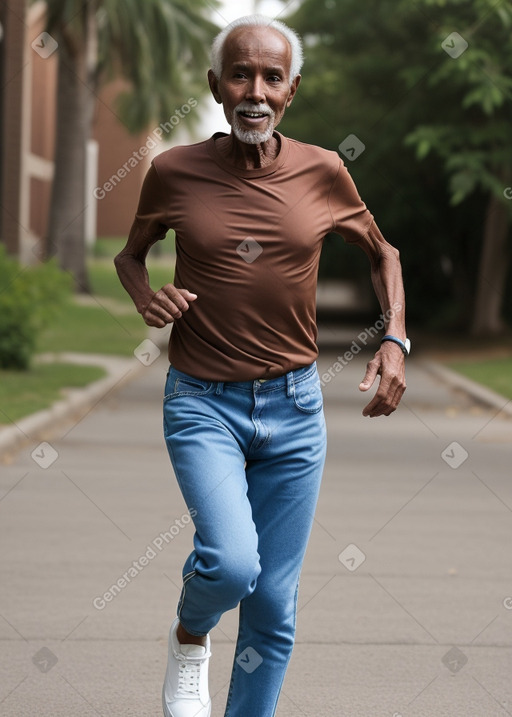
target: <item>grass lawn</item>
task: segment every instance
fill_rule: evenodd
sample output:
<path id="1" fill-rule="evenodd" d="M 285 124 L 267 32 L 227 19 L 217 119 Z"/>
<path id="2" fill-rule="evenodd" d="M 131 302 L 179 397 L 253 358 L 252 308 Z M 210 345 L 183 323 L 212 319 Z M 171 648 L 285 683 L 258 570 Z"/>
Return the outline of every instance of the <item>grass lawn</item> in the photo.
<path id="1" fill-rule="evenodd" d="M 43 332 L 38 345 L 38 352 L 58 352 L 67 351 L 129 356 L 146 337 L 147 327 L 136 310 L 130 298 L 119 281 L 112 260 L 125 244 L 125 239 L 99 239 L 96 244 L 93 255 L 89 257 L 88 268 L 92 293 L 92 297 L 76 297 L 69 301 L 56 321 Z M 155 256 L 154 248 L 148 258 L 148 268 L 152 287 L 156 290 L 166 283 L 172 282 L 173 278 L 174 261 L 170 245 L 167 238 L 162 244 L 161 256 Z"/>
<path id="2" fill-rule="evenodd" d="M 122 250 L 126 243 L 127 237 L 98 237 L 91 252 L 91 259 L 106 258 L 111 259 Z M 166 254 L 173 254 L 175 247 L 175 240 L 174 231 L 169 230 L 165 239 L 157 242 L 150 250 L 150 258 Z"/>
<path id="3" fill-rule="evenodd" d="M 81 387 L 106 375 L 104 368 L 93 366 L 79 366 L 71 364 L 57 363 L 53 364 L 37 364 L 29 371 L 16 371 L 0 370 L 0 424 L 8 424 L 16 421 L 25 416 L 48 407 L 62 396 L 62 387 Z"/>
<path id="4" fill-rule="evenodd" d="M 71 299 L 60 313 L 58 319 L 45 329 L 38 341 L 38 352 L 74 352 L 129 356 L 147 335 L 147 328 L 140 315 L 129 307 L 125 307 L 123 312 L 109 301 L 98 298 L 97 300 L 88 298 L 86 306 Z"/>
<path id="5" fill-rule="evenodd" d="M 94 260 L 89 263 L 89 276 L 91 284 L 91 289 L 94 296 L 112 298 L 133 306 L 131 299 L 120 282 L 113 268 L 112 261 L 103 259 L 101 260 Z M 173 280 L 173 271 L 174 267 L 172 257 L 166 257 L 157 261 L 148 261 L 148 268 L 150 284 L 155 291 Z"/>
<path id="6" fill-rule="evenodd" d="M 105 239 L 97 242 L 93 255 L 89 258 L 88 267 L 92 290 L 92 296 L 70 298 L 61 309 L 57 317 L 39 336 L 37 348 L 38 353 L 76 352 L 126 356 L 131 356 L 135 348 L 146 338 L 148 329 L 118 279 L 112 260 L 125 244 L 125 240 Z M 50 364 L 35 364 L 27 371 L 12 371 L 0 370 L 0 425 L 10 423 L 39 410 L 47 408 L 62 396 L 62 390 L 67 387 L 81 387 L 104 376 L 106 372 L 100 367 L 60 363 Z M 154 250 L 148 258 L 151 285 L 155 290 L 164 284 L 172 281 L 174 264 L 171 242 L 167 238 L 162 244 L 162 252 L 156 256 Z"/>
<path id="7" fill-rule="evenodd" d="M 483 360 L 460 361 L 446 362 L 448 367 L 512 400 L 512 357 L 500 357 L 498 358 L 490 358 Z"/>
<path id="8" fill-rule="evenodd" d="M 98 297 L 106 297 L 118 300 L 133 306 L 131 299 L 119 281 L 113 265 L 113 258 L 119 253 L 126 243 L 125 239 L 111 238 L 99 238 L 95 244 L 93 252 L 88 261 L 88 267 L 92 293 Z M 147 263 L 151 286 L 155 291 L 173 280 L 174 268 L 174 237 L 170 231 L 167 238 L 153 246 L 147 258 Z"/>

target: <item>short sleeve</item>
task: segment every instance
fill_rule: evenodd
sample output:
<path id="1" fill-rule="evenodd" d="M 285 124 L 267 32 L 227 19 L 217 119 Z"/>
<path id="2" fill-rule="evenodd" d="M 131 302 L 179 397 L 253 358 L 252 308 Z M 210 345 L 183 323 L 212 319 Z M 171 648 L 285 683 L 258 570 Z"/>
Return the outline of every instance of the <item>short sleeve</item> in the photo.
<path id="1" fill-rule="evenodd" d="M 339 158 L 339 166 L 329 194 L 329 207 L 333 221 L 332 231 L 342 235 L 346 242 L 356 242 L 366 235 L 373 221 L 373 216 L 367 208 L 360 196 L 354 182 L 342 160 Z"/>
<path id="2" fill-rule="evenodd" d="M 169 226 L 168 214 L 169 216 L 168 205 L 169 199 L 156 169 L 152 163 L 145 177 L 141 191 L 137 210 L 132 227 L 132 231 L 136 232 L 145 238 L 156 241 L 165 237 Z"/>

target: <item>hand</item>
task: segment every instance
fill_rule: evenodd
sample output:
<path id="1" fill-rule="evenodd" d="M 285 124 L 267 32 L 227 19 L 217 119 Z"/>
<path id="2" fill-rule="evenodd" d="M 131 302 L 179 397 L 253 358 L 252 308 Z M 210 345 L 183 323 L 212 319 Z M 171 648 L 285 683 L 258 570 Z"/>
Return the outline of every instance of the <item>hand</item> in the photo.
<path id="1" fill-rule="evenodd" d="M 162 328 L 180 318 L 184 312 L 189 309 L 189 302 L 197 300 L 197 295 L 185 289 L 178 289 L 172 284 L 167 284 L 154 294 L 150 302 L 141 312 L 142 317 L 147 325 Z"/>
<path id="2" fill-rule="evenodd" d="M 388 416 L 395 411 L 406 389 L 405 374 L 405 357 L 399 346 L 389 341 L 383 343 L 373 359 L 368 363 L 365 376 L 358 389 L 362 391 L 367 391 L 374 385 L 377 375 L 381 375 L 379 387 L 374 397 L 362 412 L 364 416 L 373 417 L 384 415 Z"/>

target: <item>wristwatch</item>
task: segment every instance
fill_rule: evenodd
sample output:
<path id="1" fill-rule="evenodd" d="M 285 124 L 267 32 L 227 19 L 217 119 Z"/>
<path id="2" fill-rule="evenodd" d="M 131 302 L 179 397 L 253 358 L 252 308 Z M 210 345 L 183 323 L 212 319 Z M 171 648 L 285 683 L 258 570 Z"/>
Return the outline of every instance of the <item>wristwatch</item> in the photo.
<path id="1" fill-rule="evenodd" d="M 381 340 L 381 344 L 386 341 L 390 341 L 396 343 L 401 349 L 405 357 L 409 356 L 411 348 L 411 343 L 408 337 L 403 341 L 399 338 L 392 335 L 385 335 Z"/>

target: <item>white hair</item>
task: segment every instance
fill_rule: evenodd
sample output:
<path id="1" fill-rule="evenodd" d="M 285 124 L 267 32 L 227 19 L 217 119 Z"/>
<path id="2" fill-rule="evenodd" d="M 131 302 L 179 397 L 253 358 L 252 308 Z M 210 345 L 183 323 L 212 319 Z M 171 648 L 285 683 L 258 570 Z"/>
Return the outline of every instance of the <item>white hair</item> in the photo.
<path id="1" fill-rule="evenodd" d="M 300 74 L 304 59 L 302 41 L 298 34 L 282 22 L 258 14 L 254 14 L 239 18 L 231 23 L 218 34 L 213 42 L 211 50 L 211 68 L 216 78 L 220 80 L 222 74 L 223 64 L 223 54 L 225 42 L 231 33 L 238 28 L 243 27 L 267 27 L 275 29 L 287 40 L 291 47 L 291 52 L 290 83 L 292 83 L 296 76 Z"/>

